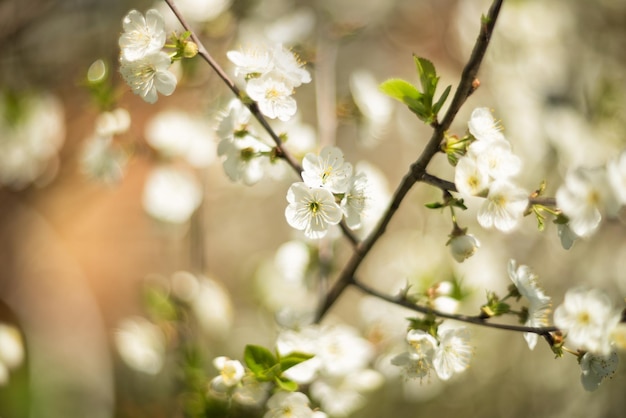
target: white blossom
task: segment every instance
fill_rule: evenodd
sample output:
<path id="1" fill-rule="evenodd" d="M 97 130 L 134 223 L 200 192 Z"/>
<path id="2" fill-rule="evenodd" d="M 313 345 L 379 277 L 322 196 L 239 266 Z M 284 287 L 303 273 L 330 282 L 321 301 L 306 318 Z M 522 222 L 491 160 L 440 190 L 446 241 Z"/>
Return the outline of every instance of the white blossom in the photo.
<path id="1" fill-rule="evenodd" d="M 504 139 L 504 136 L 501 132 L 501 127 L 495 120 L 490 109 L 482 107 L 484 108 L 475 108 L 470 117 L 468 124 L 469 131 L 477 140 L 482 141 L 491 142 Z"/>
<path id="2" fill-rule="evenodd" d="M 268 411 L 264 414 L 263 418 L 292 418 L 296 417 L 301 418 L 313 418 L 313 412 L 309 405 L 309 400 L 307 396 L 300 392 L 289 392 L 279 391 L 274 394 L 267 402 Z"/>
<path id="3" fill-rule="evenodd" d="M 439 343 L 435 349 L 433 360 L 433 366 L 438 376 L 442 380 L 447 380 L 451 378 L 453 374 L 462 372 L 468 368 L 471 360 L 473 350 L 469 342 L 469 331 L 463 326 L 458 328 L 451 328 L 438 331 L 438 335 Z"/>
<path id="4" fill-rule="evenodd" d="M 329 226 L 338 224 L 342 218 L 342 212 L 332 193 L 326 189 L 320 188 L 310 188 L 301 182 L 293 184 L 289 189 L 287 195 L 288 206 L 285 211 L 286 219 L 290 226 L 298 230 L 303 230 L 307 238 L 314 239 L 318 239 L 323 237 L 327 234 Z"/>
<path id="5" fill-rule="evenodd" d="M 491 180 L 506 179 L 513 177 L 519 173 L 521 169 L 521 159 L 512 152 L 510 144 L 506 139 L 498 139 L 489 142 L 483 141 L 476 141 L 471 144 L 468 149 L 468 153 L 476 158 L 476 164 L 489 175 Z"/>
<path id="6" fill-rule="evenodd" d="M 162 49 L 165 44 L 166 38 L 164 19 L 156 9 L 151 9 L 146 12 L 145 18 L 141 13 L 136 10 L 132 10 L 123 18 L 123 26 L 124 32 L 119 39 L 119 44 L 123 58 L 129 61 L 133 61 L 141 59 L 148 55 L 158 52 Z"/>
<path id="7" fill-rule="evenodd" d="M 602 291 L 595 289 L 573 288 L 565 294 L 564 302 L 554 310 L 554 324 L 566 333 L 567 342 L 580 349 L 601 355 L 606 355 L 611 351 L 610 340 L 612 331 L 619 321 L 619 313 L 615 312 L 610 298 Z"/>
<path id="8" fill-rule="evenodd" d="M 365 174 L 361 172 L 352 176 L 347 189 L 341 202 L 341 207 L 345 216 L 347 226 L 352 229 L 359 229 L 362 224 L 362 217 L 367 207 L 368 196 L 367 193 L 368 180 Z"/>
<path id="9" fill-rule="evenodd" d="M 338 147 L 328 146 L 322 149 L 319 156 L 313 153 L 306 154 L 302 162 L 303 169 L 302 177 L 305 184 L 310 187 L 319 187 L 324 188 L 333 193 L 345 193 L 350 184 L 353 169 L 351 164 L 344 161 L 344 157 L 342 152 Z"/>
<path id="10" fill-rule="evenodd" d="M 218 145 L 217 154 L 224 157 L 223 166 L 225 172 L 232 181 L 241 181 L 247 185 L 253 185 L 262 179 L 269 163 L 269 157 L 266 155 L 272 150 L 269 146 L 250 135 L 246 135 L 232 139 L 222 139 Z"/>
<path id="11" fill-rule="evenodd" d="M 245 370 L 242 364 L 237 360 L 232 360 L 229 358 L 224 356 L 220 356 L 213 359 L 213 364 L 218 370 L 220 374 L 211 380 L 211 388 L 217 392 L 221 393 L 227 391 L 234 386 L 239 384 L 245 375 Z"/>
<path id="12" fill-rule="evenodd" d="M 170 56 L 163 52 L 157 52 L 133 61 L 120 57 L 120 72 L 126 82 L 131 88 L 134 94 L 138 95 L 144 100 L 149 103 L 155 103 L 158 99 L 157 92 L 167 96 L 171 95 L 175 90 L 177 82 L 175 75 L 168 70 L 171 64 Z"/>
<path id="13" fill-rule="evenodd" d="M 460 158 L 455 168 L 455 174 L 454 183 L 459 193 L 472 196 L 477 196 L 484 195 L 489 188 L 491 181 L 486 165 L 480 163 L 477 159 L 470 155 L 463 156 L 465 157 Z"/>
<path id="14" fill-rule="evenodd" d="M 265 76 L 249 80 L 246 86 L 246 92 L 252 100 L 256 101 L 262 114 L 272 119 L 278 118 L 283 121 L 289 120 L 297 112 L 297 104 L 294 98 L 292 97 L 293 89 L 291 85 L 284 79 L 276 77 L 270 74 Z"/>
<path id="15" fill-rule="evenodd" d="M 219 124 L 217 130 L 218 137 L 222 140 L 233 140 L 237 137 L 250 133 L 250 129 L 249 125 L 252 115 L 248 108 L 238 99 L 232 99 L 228 104 L 227 109 L 219 116 Z"/>
<path id="16" fill-rule="evenodd" d="M 80 167 L 82 172 L 89 177 L 107 183 L 117 183 L 122 179 L 128 160 L 128 155 L 120 148 L 115 146 L 111 136 L 101 137 L 96 135 L 89 138 L 84 142 L 80 156 Z"/>
<path id="17" fill-rule="evenodd" d="M 557 190 L 556 195 L 557 205 L 569 219 L 569 225 L 571 229 L 577 236 L 586 237 L 592 234 L 598 227 L 602 218 L 602 210 L 613 200 L 604 169 L 590 169 L 582 167 L 571 171 L 566 176 L 563 185 Z"/>
<path id="18" fill-rule="evenodd" d="M 521 296 L 528 300 L 529 304 L 528 311 L 528 317 L 524 325 L 531 327 L 545 327 L 549 325 L 548 315 L 551 309 L 551 298 L 546 295 L 539 285 L 537 276 L 525 265 L 518 266 L 515 260 L 510 260 L 508 266 L 508 274 Z M 525 333 L 524 336 L 530 349 L 533 350 L 536 345 L 538 339 L 538 335 L 534 333 Z"/>
<path id="19" fill-rule="evenodd" d="M 626 205 L 626 150 L 623 150 L 617 158 L 612 159 L 608 162 L 606 167 L 608 180 L 616 199 L 620 205 Z"/>
<path id="20" fill-rule="evenodd" d="M 589 352 L 585 353 L 580 360 L 581 374 L 581 382 L 585 390 L 589 391 L 593 391 L 597 389 L 604 378 L 611 378 L 617 369 L 619 359 L 617 353 L 614 351 L 606 355 L 599 355 Z"/>
<path id="21" fill-rule="evenodd" d="M 508 232 L 512 230 L 517 226 L 523 215 L 528 205 L 528 193 L 507 180 L 497 180 L 491 184 L 487 197 L 480 209 L 477 217 L 479 224 L 485 228 L 494 227 L 503 232 Z"/>
<path id="22" fill-rule="evenodd" d="M 420 380 L 429 375 L 433 367 L 433 361 L 437 344 L 437 340 L 430 334 L 421 330 L 411 330 L 407 333 L 406 340 L 409 346 L 408 351 L 402 353 L 392 358 L 391 363 L 402 368 L 403 374 L 408 378 L 419 378 Z"/>
<path id="23" fill-rule="evenodd" d="M 299 87 L 301 84 L 305 84 L 311 82 L 311 75 L 303 66 L 303 64 L 295 54 L 285 48 L 281 45 L 277 45 L 273 51 L 274 67 L 272 71 L 276 74 L 276 76 L 286 80 L 287 84 L 293 88 Z"/>
<path id="24" fill-rule="evenodd" d="M 243 51 L 239 51 L 233 50 L 226 53 L 228 59 L 235 64 L 235 75 L 247 76 L 252 75 L 260 76 L 269 72 L 274 68 L 274 64 L 272 52 L 270 49 L 262 45 L 258 45 Z"/>
<path id="25" fill-rule="evenodd" d="M 96 128 L 95 130 L 97 135 L 103 137 L 118 135 L 125 133 L 130 128 L 131 118 L 129 112 L 125 109 L 121 108 L 117 108 L 113 110 L 101 113 L 96 119 Z"/>
<path id="26" fill-rule="evenodd" d="M 377 371 L 370 369 L 358 369 L 344 375 L 338 376 L 325 376 L 317 379 L 311 384 L 310 389 L 311 397 L 319 403 L 323 410 L 332 416 L 339 417 L 349 416 L 365 405 L 367 401 L 366 394 L 379 388 L 384 382 L 383 376 Z"/>

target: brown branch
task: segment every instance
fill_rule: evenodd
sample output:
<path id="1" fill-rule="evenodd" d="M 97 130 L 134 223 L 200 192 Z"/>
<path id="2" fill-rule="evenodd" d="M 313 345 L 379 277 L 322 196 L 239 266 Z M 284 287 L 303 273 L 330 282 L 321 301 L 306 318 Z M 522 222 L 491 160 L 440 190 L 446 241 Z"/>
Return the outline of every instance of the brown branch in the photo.
<path id="1" fill-rule="evenodd" d="M 389 223 L 398 209 L 405 196 L 415 183 L 423 180 L 428 164 L 440 149 L 440 145 L 443 139 L 445 131 L 449 128 L 456 115 L 461 107 L 474 90 L 473 83 L 489 43 L 503 0 L 494 0 L 487 16 L 482 18 L 480 31 L 471 55 L 462 72 L 461 78 L 453 99 L 441 123 L 435 124 L 433 134 L 416 162 L 412 164 L 408 172 L 404 177 L 393 195 L 392 202 L 376 228 L 367 239 L 357 246 L 352 256 L 346 265 L 318 311 L 317 318 L 318 322 L 326 313 L 352 281 L 354 274 L 362 261 L 377 241 L 384 233 Z"/>

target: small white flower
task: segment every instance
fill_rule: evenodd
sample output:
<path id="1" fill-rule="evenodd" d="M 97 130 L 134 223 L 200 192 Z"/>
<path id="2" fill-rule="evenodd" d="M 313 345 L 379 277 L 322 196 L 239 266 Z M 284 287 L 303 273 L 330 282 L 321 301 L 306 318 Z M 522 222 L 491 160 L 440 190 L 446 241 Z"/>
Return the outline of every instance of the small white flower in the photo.
<path id="1" fill-rule="evenodd" d="M 597 389 L 604 378 L 609 378 L 614 374 L 617 369 L 619 359 L 617 353 L 614 351 L 605 356 L 601 355 L 597 355 L 590 352 L 585 353 L 580 360 L 581 374 L 581 382 L 585 390 L 589 391 L 593 391 Z"/>
<path id="2" fill-rule="evenodd" d="M 278 76 L 286 80 L 289 85 L 293 88 L 299 87 L 301 84 L 305 84 L 311 82 L 311 75 L 303 66 L 303 64 L 294 53 L 288 50 L 281 45 L 279 45 L 273 50 L 274 66 L 273 71 L 277 73 Z"/>
<path id="3" fill-rule="evenodd" d="M 480 163 L 477 159 L 470 155 L 463 156 L 465 157 L 460 158 L 455 168 L 455 177 L 454 181 L 458 192 L 466 195 L 477 196 L 484 195 L 488 189 L 491 183 L 491 180 L 486 165 Z"/>
<path id="4" fill-rule="evenodd" d="M 235 64 L 235 75 L 250 76 L 248 75 L 260 76 L 269 72 L 274 68 L 274 62 L 271 50 L 264 46 L 259 45 L 248 49 L 245 51 L 228 51 L 226 55 L 229 60 Z"/>
<path id="5" fill-rule="evenodd" d="M 501 128 L 494 118 L 491 111 L 487 108 L 476 108 L 472 113 L 468 123 L 469 131 L 477 140 L 482 141 L 490 142 L 504 139 L 504 136 L 501 132 Z"/>
<path id="6" fill-rule="evenodd" d="M 512 153 L 510 143 L 504 139 L 500 139 L 489 142 L 481 141 L 476 141 L 471 144 L 468 149 L 468 153 L 476 158 L 478 164 L 489 175 L 491 180 L 506 179 L 510 178 L 518 174 L 521 169 L 521 158 Z"/>
<path id="7" fill-rule="evenodd" d="M 249 80 L 246 87 L 246 92 L 251 99 L 257 102 L 261 113 L 272 119 L 278 118 L 283 121 L 289 120 L 297 112 L 297 104 L 294 98 L 292 97 L 293 89 L 291 85 L 284 79 L 276 77 L 270 74 L 262 77 Z"/>
<path id="8" fill-rule="evenodd" d="M 610 298 L 602 291 L 595 289 L 588 290 L 581 288 L 574 288 L 565 293 L 564 303 L 557 307 L 554 313 L 554 324 L 567 334 L 567 341 L 579 349 L 606 356 L 610 351 L 610 339 L 612 331 L 619 321 L 619 315 L 614 311 Z"/>
<path id="9" fill-rule="evenodd" d="M 421 330 L 411 330 L 407 333 L 406 340 L 409 345 L 409 350 L 398 355 L 391 359 L 391 364 L 402 367 L 403 373 L 407 378 L 417 378 L 421 379 L 430 375 L 430 372 L 433 367 L 433 361 L 437 344 L 437 340 L 431 335 Z"/>
<path id="10" fill-rule="evenodd" d="M 213 364 L 219 371 L 219 375 L 211 380 L 211 388 L 217 392 L 225 392 L 234 386 L 239 384 L 245 375 L 245 370 L 242 364 L 237 360 L 231 360 L 230 358 L 223 356 L 214 358 Z"/>
<path id="11" fill-rule="evenodd" d="M 307 396 L 300 392 L 289 392 L 279 391 L 272 396 L 267 402 L 268 411 L 264 414 L 263 418 L 313 418 L 313 412 L 309 405 L 309 400 Z"/>
<path id="12" fill-rule="evenodd" d="M 155 9 L 151 9 L 146 12 L 145 18 L 141 13 L 136 10 L 132 10 L 124 17 L 123 22 L 124 33 L 119 37 L 119 45 L 121 49 L 122 55 L 126 60 L 133 61 L 143 58 L 148 55 L 158 52 L 163 48 L 166 40 L 165 26 L 163 18 L 159 12 Z"/>
<path id="13" fill-rule="evenodd" d="M 497 180 L 491 184 L 487 197 L 479 211 L 477 219 L 480 225 L 487 229 L 494 226 L 499 230 L 503 232 L 508 232 L 512 230 L 517 226 L 523 215 L 528 205 L 528 193 L 507 180 Z"/>
<path id="14" fill-rule="evenodd" d="M 350 183 L 353 169 L 351 164 L 344 161 L 344 157 L 342 152 L 338 147 L 327 146 L 322 149 L 319 156 L 313 153 L 306 154 L 302 162 L 303 170 L 302 177 L 305 184 L 310 187 L 319 187 L 327 189 L 333 193 L 345 193 Z"/>
<path id="15" fill-rule="evenodd" d="M 222 140 L 233 140 L 246 134 L 251 133 L 249 125 L 252 115 L 248 108 L 238 99 L 232 99 L 229 103 L 226 110 L 219 116 L 219 123 L 217 131 L 218 137 Z"/>
<path id="16" fill-rule="evenodd" d="M 243 137 L 232 139 L 222 139 L 218 145 L 217 151 L 218 155 L 225 157 L 223 164 L 224 171 L 232 181 L 241 181 L 247 185 L 253 185 L 262 179 L 266 171 L 269 160 L 268 155 L 263 155 L 270 152 L 271 148 L 251 135 L 247 135 Z"/>
<path id="17" fill-rule="evenodd" d="M 366 70 L 357 70 L 350 75 L 350 90 L 352 97 L 362 116 L 357 122 L 357 127 L 359 131 L 359 140 L 367 146 L 374 145 L 381 139 L 385 132 L 392 116 L 393 108 L 392 100 L 378 89 L 379 83 L 376 79 L 373 74 Z"/>
<path id="18" fill-rule="evenodd" d="M 143 57 L 134 61 L 127 60 L 122 57 L 120 60 L 120 72 L 126 82 L 131 88 L 134 94 L 138 95 L 144 100 L 149 103 L 155 103 L 158 99 L 157 92 L 167 96 L 171 95 L 176 88 L 177 80 L 173 73 L 168 70 L 171 64 L 170 56 L 163 52 L 157 52 Z"/>
<path id="19" fill-rule="evenodd" d="M 433 365 L 438 377 L 442 380 L 447 380 L 451 378 L 453 374 L 462 372 L 468 368 L 472 357 L 472 348 L 469 342 L 469 331 L 464 327 L 446 329 L 438 332 L 439 344 L 436 348 L 433 358 Z"/>
<path id="20" fill-rule="evenodd" d="M 349 185 L 341 202 L 341 207 L 345 216 L 347 226 L 352 229 L 359 229 L 362 224 L 362 216 L 367 207 L 368 196 L 366 195 L 368 183 L 365 173 L 359 173 L 351 177 Z"/>
<path id="21" fill-rule="evenodd" d="M 581 237 L 586 237 L 592 234 L 598 227 L 602 218 L 601 210 L 606 207 L 613 206 L 611 194 L 605 170 L 599 169 L 579 168 L 568 173 L 563 184 L 556 192 L 557 205 L 569 219 L 569 226 L 574 233 Z"/>
<path id="22" fill-rule="evenodd" d="M 318 239 L 323 237 L 327 234 L 329 226 L 338 224 L 342 218 L 342 212 L 332 193 L 326 189 L 320 188 L 310 188 L 301 182 L 293 184 L 289 189 L 287 195 L 287 200 L 289 203 L 285 211 L 286 219 L 290 226 L 298 230 L 303 230 L 307 238 L 314 239 Z"/>
<path id="23" fill-rule="evenodd" d="M 450 246 L 450 250 L 453 257 L 456 261 L 460 263 L 474 254 L 480 246 L 480 241 L 471 234 L 466 234 L 464 233 L 460 235 L 456 235 L 451 237 L 447 244 Z"/>
<path id="24" fill-rule="evenodd" d="M 606 168 L 608 180 L 617 201 L 622 205 L 626 205 L 626 150 L 621 152 L 618 157 L 609 161 Z"/>
<path id="25" fill-rule="evenodd" d="M 513 282 L 521 296 L 525 298 L 529 301 L 528 314 L 528 318 L 524 325 L 531 327 L 544 327 L 549 325 L 548 317 L 551 307 L 551 298 L 545 295 L 543 290 L 539 286 L 537 276 L 525 265 L 517 266 L 516 260 L 510 260 L 508 266 L 508 273 L 510 278 Z M 524 336 L 530 349 L 533 350 L 536 345 L 538 339 L 538 335 L 534 333 L 525 333 Z"/>
<path id="26" fill-rule="evenodd" d="M 126 132 L 130 128 L 131 118 L 129 112 L 125 109 L 121 108 L 117 108 L 109 112 L 104 112 L 99 115 L 96 120 L 96 134 L 103 137 L 110 136 L 119 135 Z"/>
<path id="27" fill-rule="evenodd" d="M 142 200 L 143 206 L 148 214 L 161 221 L 179 224 L 186 222 L 201 203 L 202 199 L 202 191 L 198 182 L 195 177 L 188 173 L 174 168 L 164 167 L 160 167 L 152 170 L 147 179 L 144 188 Z"/>
<path id="28" fill-rule="evenodd" d="M 126 364 L 133 369 L 149 374 L 155 374 L 159 372 L 163 364 L 165 352 L 165 337 L 160 328 L 142 317 L 136 317 L 123 320 L 115 334 L 115 344 L 120 355 Z"/>

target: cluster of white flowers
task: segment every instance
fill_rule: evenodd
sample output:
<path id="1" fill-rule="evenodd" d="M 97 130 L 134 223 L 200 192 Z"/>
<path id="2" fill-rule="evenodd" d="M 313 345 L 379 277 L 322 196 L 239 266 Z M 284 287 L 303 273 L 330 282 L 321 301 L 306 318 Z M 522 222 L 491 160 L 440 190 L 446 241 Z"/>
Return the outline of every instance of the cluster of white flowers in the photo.
<path id="1" fill-rule="evenodd" d="M 469 131 L 474 140 L 469 146 L 466 154 L 458 160 L 455 172 L 455 184 L 457 189 L 461 194 L 471 196 L 480 196 L 486 198 L 478 213 L 478 221 L 480 225 L 486 228 L 494 227 L 504 232 L 512 231 L 518 224 L 528 204 L 528 193 L 513 182 L 513 177 L 519 173 L 521 168 L 521 160 L 512 153 L 510 144 L 501 131 L 490 110 L 486 108 L 477 108 L 472 113 L 468 123 Z"/>
<path id="2" fill-rule="evenodd" d="M 527 315 L 528 315 L 524 325 L 531 327 L 545 327 L 549 325 L 549 315 L 552 303 L 550 297 L 546 295 L 539 285 L 537 276 L 532 272 L 528 266 L 522 265 L 518 266 L 516 260 L 510 260 L 508 267 L 508 274 L 521 296 L 525 298 L 529 303 Z M 538 339 L 538 335 L 534 333 L 525 333 L 524 336 L 530 349 L 533 350 L 536 345 Z"/>
<path id="3" fill-rule="evenodd" d="M 0 387 L 8 383 L 10 371 L 16 369 L 23 363 L 24 357 L 24 344 L 22 336 L 19 329 L 14 326 L 3 323 L 0 323 Z"/>
<path id="4" fill-rule="evenodd" d="M 438 329 L 436 337 L 425 331 L 413 329 L 408 331 L 406 338 L 409 349 L 391 359 L 392 364 L 401 367 L 405 376 L 410 379 L 429 377 L 433 368 L 440 380 L 448 380 L 456 373 L 460 373 L 468 369 L 473 353 L 473 349 L 469 342 L 469 332 L 465 327 Z"/>
<path id="5" fill-rule="evenodd" d="M 236 65 L 235 74 L 244 76 L 246 81 L 246 92 L 250 98 L 256 102 L 262 114 L 272 119 L 277 118 L 285 122 L 297 113 L 297 103 L 292 96 L 294 89 L 304 83 L 310 83 L 311 75 L 303 66 L 297 56 L 280 44 L 272 47 L 257 46 L 245 51 L 229 51 L 226 56 Z"/>
<path id="6" fill-rule="evenodd" d="M 330 146 L 322 149 L 319 155 L 312 153 L 305 155 L 303 162 L 302 182 L 293 183 L 287 194 L 288 205 L 285 211 L 285 215 L 288 223 L 297 230 L 303 230 L 306 237 L 312 239 L 319 239 L 326 235 L 330 226 L 338 224 L 345 215 L 347 225 L 355 230 L 361 227 L 363 213 L 367 205 L 367 179 L 364 173 L 353 174 L 352 164 L 344 162 L 343 154 L 339 148 Z"/>
<path id="7" fill-rule="evenodd" d="M 171 95 L 176 88 L 177 80 L 174 74 L 169 71 L 172 61 L 169 55 L 162 51 L 166 41 L 165 23 L 162 16 L 156 9 L 149 9 L 145 16 L 136 10 L 131 10 L 123 19 L 123 32 L 119 39 L 119 45 L 121 50 L 120 59 L 120 72 L 128 85 L 132 88 L 133 92 L 149 103 L 155 103 L 158 98 L 157 92 L 167 96 Z"/>
<path id="8" fill-rule="evenodd" d="M 327 416 L 324 412 L 311 410 L 310 403 L 308 398 L 304 393 L 298 392 L 289 392 L 279 391 L 274 394 L 267 402 L 268 411 L 264 414 L 263 418 L 289 418 L 293 417 L 304 418 L 326 418 Z"/>
<path id="9" fill-rule="evenodd" d="M 314 357 L 291 368 L 285 372 L 286 376 L 297 383 L 309 385 L 311 397 L 319 403 L 324 411 L 333 416 L 347 416 L 363 406 L 366 400 L 365 394 L 378 388 L 383 382 L 382 375 L 369 367 L 375 353 L 374 348 L 370 342 L 360 336 L 355 329 L 346 325 L 324 326 L 326 327 L 314 326 L 304 327 L 298 331 L 286 330 L 280 333 L 277 339 L 277 350 L 282 356 L 294 352 L 312 353 Z"/>
<path id="10" fill-rule="evenodd" d="M 611 160 L 604 166 L 592 168 L 579 167 L 568 172 L 563 185 L 557 190 L 556 197 L 558 206 L 569 219 L 567 226 L 575 236 L 569 239 L 580 237 L 588 237 L 596 231 L 600 224 L 603 214 L 611 217 L 616 216 L 618 212 L 626 203 L 626 151 L 623 151 L 619 156 Z"/>
<path id="11" fill-rule="evenodd" d="M 117 108 L 113 110 L 101 113 L 97 118 L 93 135 L 86 140 L 83 146 L 80 161 L 81 169 L 86 176 L 107 183 L 115 183 L 121 180 L 129 157 L 126 151 L 120 146 L 114 142 L 114 137 L 127 132 L 130 127 L 131 120 L 129 112 L 122 108 Z"/>

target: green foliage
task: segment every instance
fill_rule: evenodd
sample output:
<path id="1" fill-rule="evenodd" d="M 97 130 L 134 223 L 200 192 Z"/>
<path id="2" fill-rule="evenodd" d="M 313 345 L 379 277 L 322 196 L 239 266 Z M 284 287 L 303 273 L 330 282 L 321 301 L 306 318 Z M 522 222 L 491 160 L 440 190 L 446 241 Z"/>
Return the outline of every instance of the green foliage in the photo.
<path id="1" fill-rule="evenodd" d="M 174 302 L 170 298 L 167 292 L 163 289 L 157 286 L 147 286 L 145 290 L 143 291 L 144 305 L 150 316 L 155 320 L 175 321 L 177 319 L 178 315 L 177 309 Z"/>
<path id="2" fill-rule="evenodd" d="M 510 305 L 501 301 L 495 292 L 488 292 L 487 297 L 487 303 L 481 306 L 481 313 L 488 317 L 499 316 L 510 312 Z"/>
<path id="3" fill-rule="evenodd" d="M 414 55 L 414 59 L 420 82 L 421 90 L 405 80 L 397 78 L 387 80 L 381 84 L 380 88 L 384 93 L 408 106 L 409 109 L 418 116 L 418 118 L 428 124 L 432 124 L 437 122 L 437 115 L 448 96 L 452 86 L 448 86 L 438 100 L 434 102 L 435 93 L 439 79 L 434 66 L 431 61 Z"/>
<path id="4" fill-rule="evenodd" d="M 280 389 L 287 391 L 294 391 L 298 389 L 298 384 L 281 375 L 287 370 L 313 357 L 313 355 L 299 352 L 294 352 L 282 357 L 278 355 L 274 355 L 271 351 L 264 347 L 255 345 L 246 345 L 244 353 L 244 361 L 246 365 L 254 375 L 257 380 L 274 382 Z"/>

